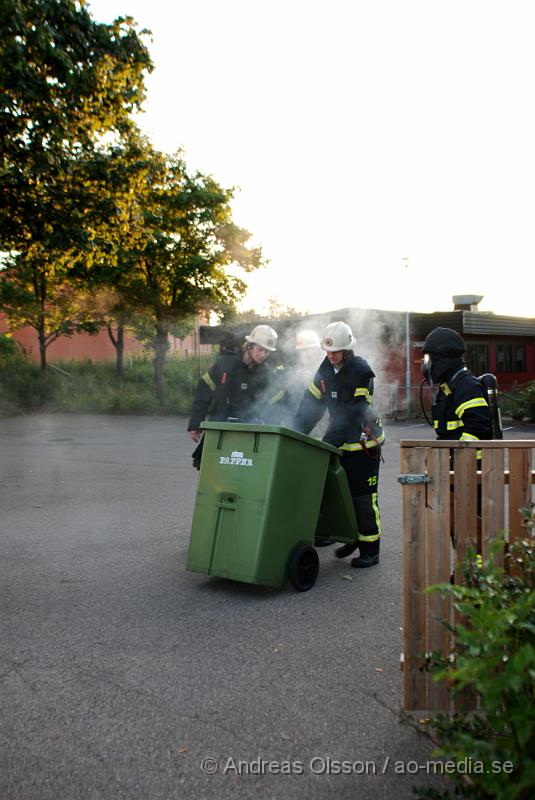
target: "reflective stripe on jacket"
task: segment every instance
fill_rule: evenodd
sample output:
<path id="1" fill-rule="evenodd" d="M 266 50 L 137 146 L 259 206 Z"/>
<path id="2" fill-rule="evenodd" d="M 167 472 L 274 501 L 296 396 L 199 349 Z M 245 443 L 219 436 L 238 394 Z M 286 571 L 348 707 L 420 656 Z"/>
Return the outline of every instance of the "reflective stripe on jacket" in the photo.
<path id="1" fill-rule="evenodd" d="M 485 394 L 485 390 L 474 375 L 464 367 L 440 385 L 432 409 L 434 427 L 439 439 L 464 440 L 483 440 L 492 438 L 491 413 Z"/>

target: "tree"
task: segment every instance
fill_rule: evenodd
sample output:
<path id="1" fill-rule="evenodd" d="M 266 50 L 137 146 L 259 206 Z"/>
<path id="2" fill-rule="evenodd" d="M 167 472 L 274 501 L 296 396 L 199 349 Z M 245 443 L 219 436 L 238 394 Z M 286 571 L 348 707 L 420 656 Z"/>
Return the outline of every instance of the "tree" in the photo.
<path id="1" fill-rule="evenodd" d="M 223 310 L 220 316 L 220 323 L 223 325 L 235 325 L 241 323 L 262 323 L 265 319 L 266 315 L 262 315 L 252 308 L 239 311 L 234 307 Z"/>
<path id="2" fill-rule="evenodd" d="M 68 264 L 82 257 L 92 258 L 99 240 L 87 230 L 87 207 L 88 185 L 83 179 L 86 162 L 104 147 L 105 135 L 119 142 L 134 129 L 131 112 L 140 108 L 144 97 L 143 74 L 152 67 L 148 52 L 131 18 L 120 18 L 110 25 L 95 22 L 87 11 L 84 0 L 4 0 L 0 9 L 0 73 L 2 77 L 2 101 L 0 105 L 0 173 L 2 177 L 2 202 L 0 206 L 0 249 L 12 253 L 9 270 L 0 273 L 2 305 L 16 327 L 25 316 L 24 303 L 28 320 L 39 319 L 41 358 L 45 358 L 47 340 L 79 324 L 79 310 L 73 309 L 74 291 L 65 283 Z M 65 318 L 66 306 L 76 313 L 70 324 Z"/>
<path id="3" fill-rule="evenodd" d="M 266 313 L 261 314 L 254 309 L 248 309 L 239 311 L 235 306 L 225 309 L 220 316 L 221 325 L 237 325 L 241 323 L 260 323 L 269 320 L 298 319 L 310 313 L 306 311 L 300 311 L 293 307 L 282 304 L 277 296 L 269 296 Z"/>
<path id="4" fill-rule="evenodd" d="M 245 284 L 236 272 L 254 270 L 263 263 L 261 249 L 247 246 L 250 234 L 233 223 L 230 202 L 233 196 L 233 189 L 224 189 L 210 176 L 189 173 L 182 155 L 167 156 L 153 151 L 144 191 L 136 198 L 143 215 L 143 225 L 136 236 L 124 245 L 118 253 L 117 266 L 120 276 L 120 294 L 130 308 L 136 309 L 141 318 L 150 321 L 152 334 L 148 343 L 154 351 L 155 395 L 162 404 L 165 398 L 163 371 L 169 336 L 174 331 L 187 329 L 195 315 L 204 310 L 222 310 L 233 306 L 244 293 Z"/>
<path id="5" fill-rule="evenodd" d="M 130 282 L 130 272 L 137 270 L 137 263 L 124 255 L 135 250 L 146 240 L 143 206 L 154 158 L 154 152 L 149 142 L 136 131 L 130 131 L 120 143 L 103 148 L 91 154 L 80 167 L 80 183 L 84 188 L 84 247 L 79 257 L 72 262 L 69 279 L 92 294 L 95 302 L 95 321 L 106 330 L 116 352 L 116 375 L 119 381 L 123 379 L 124 365 L 124 335 L 126 330 L 139 327 L 140 323 L 135 318 L 140 309 L 131 306 L 122 289 Z M 142 323 L 141 330 L 146 333 Z"/>
<path id="6" fill-rule="evenodd" d="M 268 299 L 267 317 L 271 319 L 292 319 L 307 315 L 310 312 L 302 310 L 300 311 L 293 307 L 281 303 L 277 296 L 270 296 Z"/>
<path id="7" fill-rule="evenodd" d="M 144 97 L 143 72 L 152 69 L 150 58 L 131 18 L 119 18 L 110 24 L 97 23 L 91 17 L 83 0 L 4 0 L 0 9 L 0 66 L 2 77 L 2 103 L 0 107 L 0 153 L 9 172 L 41 167 L 46 174 L 67 156 L 86 147 L 92 148 L 96 136 L 112 131 L 121 133 L 132 127 L 131 113 L 140 107 Z"/>
<path id="8" fill-rule="evenodd" d="M 23 256 L 19 255 L 9 259 L 0 275 L 0 306 L 10 319 L 11 327 L 15 329 L 28 326 L 36 330 L 39 346 L 41 370 L 46 371 L 46 357 L 47 349 L 59 336 L 82 332 L 97 333 L 98 329 L 89 299 L 69 284 L 65 276 L 65 269 L 60 271 L 59 265 L 63 263 L 59 254 L 45 252 L 38 244 Z M 54 276 L 53 281 L 49 280 L 50 274 Z"/>
<path id="9" fill-rule="evenodd" d="M 143 75 L 153 64 L 131 18 L 120 18 L 110 25 L 93 22 L 82 0 L 5 0 L 0 9 L 0 63 L 3 91 L 0 107 L 0 169 L 3 201 L 0 207 L 0 250 L 10 251 L 9 268 L 0 272 L 0 300 L 13 325 L 33 324 L 39 332 L 42 362 L 46 367 L 46 347 L 57 335 L 91 325 L 119 323 L 113 336 L 120 371 L 122 328 L 131 318 L 139 330 L 150 323 L 157 398 L 164 400 L 163 367 L 171 331 L 187 331 L 199 310 L 232 308 L 246 287 L 236 271 L 256 269 L 262 262 L 261 249 L 248 246 L 249 233 L 233 223 L 230 205 L 234 190 L 221 188 L 212 177 L 189 173 L 180 154 L 172 158 L 156 152 L 138 134 L 130 113 L 140 107 L 144 96 Z M 91 318 L 85 301 L 87 293 L 111 299 L 106 308 L 95 309 Z"/>

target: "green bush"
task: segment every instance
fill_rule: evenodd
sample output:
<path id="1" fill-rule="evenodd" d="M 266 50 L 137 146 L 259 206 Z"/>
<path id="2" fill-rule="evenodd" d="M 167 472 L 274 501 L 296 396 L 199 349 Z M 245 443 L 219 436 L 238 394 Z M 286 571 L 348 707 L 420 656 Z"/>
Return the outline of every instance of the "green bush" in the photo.
<path id="1" fill-rule="evenodd" d="M 4 334 L 0 334 L 0 364 L 5 360 L 11 358 L 16 357 L 20 350 L 15 340 L 11 336 Z"/>
<path id="2" fill-rule="evenodd" d="M 186 359 L 171 355 L 166 360 L 164 371 L 166 390 L 166 399 L 163 407 L 156 401 L 154 390 L 154 371 L 151 357 L 126 358 L 123 381 L 117 381 L 114 362 L 93 362 L 88 359 L 51 363 L 45 373 L 21 351 L 9 337 L 0 337 L 0 412 L 5 414 L 37 411 L 93 413 L 112 413 L 189 414 L 194 391 L 200 376 L 213 361 L 213 357 Z"/>
<path id="3" fill-rule="evenodd" d="M 500 395 L 500 403 L 503 416 L 509 416 L 518 421 L 526 420 L 530 423 L 535 423 L 535 382 L 531 382 L 521 389 L 514 393 L 504 393 Z"/>
<path id="4" fill-rule="evenodd" d="M 452 627 L 457 647 L 454 659 L 437 658 L 430 667 L 436 681 L 447 681 L 454 695 L 468 691 L 479 698 L 479 710 L 452 715 L 439 714 L 426 721 L 426 728 L 438 745 L 433 755 L 452 762 L 473 764 L 474 768 L 466 775 L 453 772 L 454 794 L 467 798 L 497 798 L 501 800 L 527 800 L 535 795 L 535 562 L 534 514 L 532 510 L 524 509 L 527 536 L 511 545 L 505 557 L 506 568 L 499 567 L 495 555 L 504 545 L 503 539 L 493 543 L 489 557 L 484 564 L 472 552 L 464 563 L 464 585 L 440 585 L 429 589 L 453 597 L 455 608 L 463 620 Z M 416 791 L 419 797 L 447 798 L 452 795 L 423 788 Z"/>
<path id="5" fill-rule="evenodd" d="M 0 339 L 0 412 L 6 414 L 25 412 L 42 409 L 51 401 L 54 396 L 57 384 L 54 376 L 49 374 L 43 374 L 38 365 L 32 362 L 26 353 L 9 337 L 3 335 Z"/>

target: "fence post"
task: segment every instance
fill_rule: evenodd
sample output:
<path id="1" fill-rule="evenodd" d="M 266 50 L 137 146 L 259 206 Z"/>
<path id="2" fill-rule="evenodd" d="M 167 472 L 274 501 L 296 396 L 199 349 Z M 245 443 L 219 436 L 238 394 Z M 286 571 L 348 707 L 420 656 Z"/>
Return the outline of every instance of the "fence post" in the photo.
<path id="1" fill-rule="evenodd" d="M 405 707 L 409 709 L 425 709 L 427 705 L 427 679 L 425 659 L 421 655 L 425 652 L 426 636 L 426 598 L 424 593 L 426 581 L 425 517 L 426 495 L 426 483 L 404 485 L 403 491 L 404 565 L 404 615 L 403 630 L 404 652 L 404 685 Z M 401 450 L 401 473 L 421 474 L 425 473 L 425 448 Z"/>
<path id="2" fill-rule="evenodd" d="M 427 584 L 432 585 L 449 583 L 451 570 L 451 547 L 450 530 L 451 526 L 450 505 L 450 451 L 446 449 L 429 448 L 428 469 L 432 480 L 427 485 Z M 449 653 L 451 648 L 449 632 L 445 626 L 443 621 L 451 622 L 452 602 L 449 596 L 442 597 L 437 591 L 427 595 L 428 615 L 426 653 Z M 450 703 L 448 689 L 444 682 L 434 682 L 428 673 L 428 709 L 448 711 Z"/>
<path id="3" fill-rule="evenodd" d="M 524 536 L 525 532 L 522 516 L 518 513 L 520 508 L 531 506 L 531 481 L 532 459 L 532 450 L 524 447 L 519 449 L 511 449 L 509 455 L 509 542 L 513 541 Z"/>

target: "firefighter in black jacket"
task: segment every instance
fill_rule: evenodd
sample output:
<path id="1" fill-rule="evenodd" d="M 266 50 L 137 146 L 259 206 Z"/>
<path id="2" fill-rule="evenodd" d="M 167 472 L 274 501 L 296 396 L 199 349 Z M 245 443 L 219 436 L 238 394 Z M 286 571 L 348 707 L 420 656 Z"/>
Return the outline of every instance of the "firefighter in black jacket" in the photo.
<path id="1" fill-rule="evenodd" d="M 241 422 L 260 422 L 262 413 L 261 402 L 269 402 L 266 393 L 272 378 L 272 372 L 264 362 L 271 352 L 276 351 L 277 341 L 277 333 L 269 325 L 258 325 L 245 339 L 245 345 L 236 353 L 228 353 L 221 355 L 199 381 L 193 400 L 188 429 L 191 439 L 199 445 L 192 455 L 194 468 L 199 469 L 202 451 L 202 443 L 200 425 L 207 417 L 213 421 L 227 421 L 231 419 Z"/>
<path id="2" fill-rule="evenodd" d="M 439 440 L 487 440 L 493 438 L 491 411 L 488 404 L 486 391 L 477 378 L 467 369 L 463 356 L 466 349 L 464 340 L 457 332 L 449 328 L 437 327 L 429 333 L 422 348 L 424 356 L 422 371 L 428 383 L 439 387 L 432 407 L 433 426 Z"/>
<path id="3" fill-rule="evenodd" d="M 487 397 L 487 392 L 478 379 L 467 369 L 463 357 L 466 349 L 464 339 L 451 328 L 437 327 L 430 332 L 426 338 L 422 350 L 424 357 L 422 368 L 423 376 L 431 386 L 435 385 L 439 387 L 432 406 L 432 421 L 438 440 L 488 440 L 493 438 L 492 416 Z M 451 487 L 450 500 L 450 536 L 455 548 L 454 511 L 453 487 Z M 481 521 L 481 485 L 477 487 L 477 502 L 478 516 Z M 481 458 L 480 451 L 477 451 L 478 464 Z M 451 461 L 452 467 L 454 462 L 452 453 Z"/>
<path id="4" fill-rule="evenodd" d="M 358 545 L 343 545 L 336 550 L 337 557 L 342 558 L 359 549 L 359 557 L 352 559 L 351 566 L 359 568 L 369 567 L 378 563 L 381 526 L 378 504 L 378 484 L 381 449 L 384 438 L 381 420 L 376 417 L 371 407 L 374 385 L 374 373 L 367 362 L 352 352 L 356 342 L 350 327 L 345 322 L 334 322 L 326 327 L 320 344 L 326 354 L 302 400 L 294 421 L 294 429 L 308 434 L 325 413 L 325 409 L 329 411 L 329 424 L 322 440 L 342 450 L 341 463 L 346 472 L 356 513 L 358 532 Z"/>

